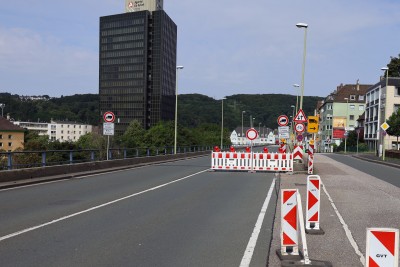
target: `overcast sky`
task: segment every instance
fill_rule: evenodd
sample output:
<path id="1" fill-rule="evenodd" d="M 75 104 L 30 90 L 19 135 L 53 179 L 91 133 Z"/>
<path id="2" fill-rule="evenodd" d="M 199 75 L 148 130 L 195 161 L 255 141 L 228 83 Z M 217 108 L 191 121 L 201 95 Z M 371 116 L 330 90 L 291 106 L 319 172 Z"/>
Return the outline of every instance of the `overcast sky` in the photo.
<path id="1" fill-rule="evenodd" d="M 382 72 L 380 68 L 387 65 L 391 56 L 399 57 L 400 51 L 400 0 L 394 0 L 278 0 L 254 0 L 250 1 L 228 0 L 164 0 L 164 9 L 178 26 L 178 64 L 185 67 L 179 74 L 179 94 L 200 93 L 217 99 L 234 94 L 255 94 L 278 93 L 296 94 L 293 83 L 300 84 L 303 56 L 304 30 L 296 28 L 295 24 L 302 22 L 309 24 L 307 35 L 307 52 L 304 95 L 326 96 L 342 83 L 355 83 L 359 79 L 362 84 L 376 84 Z M 99 16 L 124 13 L 124 0 L 81 0 L 77 1 L 31 0 L 8 1 L 2 0 L 0 6 L 0 92 L 24 95 L 45 95 L 56 96 L 98 92 Z"/>

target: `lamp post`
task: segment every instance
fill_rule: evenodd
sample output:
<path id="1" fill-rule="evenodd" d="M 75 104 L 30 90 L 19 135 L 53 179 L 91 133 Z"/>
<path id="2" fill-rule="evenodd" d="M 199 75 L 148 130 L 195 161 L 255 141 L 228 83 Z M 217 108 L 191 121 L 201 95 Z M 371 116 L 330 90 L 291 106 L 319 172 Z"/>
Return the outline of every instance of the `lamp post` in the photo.
<path id="1" fill-rule="evenodd" d="M 290 133 L 294 135 L 295 135 L 294 127 L 293 123 L 294 125 L 294 116 L 295 106 L 293 105 L 291 105 L 291 107 L 293 110 L 291 118 L 292 118 L 291 121 L 291 125 L 290 123 L 291 129 Z M 292 140 L 291 137 L 290 140 Z M 294 144 L 294 139 L 293 142 Z"/>
<path id="2" fill-rule="evenodd" d="M 178 76 L 179 70 L 185 68 L 182 66 L 177 66 L 176 69 L 176 95 L 175 112 L 175 121 L 174 138 L 174 154 L 176 154 L 177 150 L 177 122 L 178 104 Z"/>
<path id="3" fill-rule="evenodd" d="M 221 114 L 221 151 L 223 147 L 223 133 L 224 117 L 224 99 L 226 98 L 222 98 L 222 105 L 221 109 L 222 107 Z"/>
<path id="4" fill-rule="evenodd" d="M 298 111 L 298 99 L 299 95 L 298 88 L 301 86 L 297 84 L 293 84 L 294 89 L 295 87 L 296 93 L 296 115 Z"/>
<path id="5" fill-rule="evenodd" d="M 306 46 L 307 32 L 308 24 L 304 23 L 299 23 L 295 26 L 299 28 L 304 28 L 304 44 L 303 59 L 302 72 L 301 89 L 300 107 L 301 110 L 303 106 L 304 84 L 304 76 L 305 72 L 306 54 Z"/>
<path id="6" fill-rule="evenodd" d="M 2 113 L 1 115 L 3 118 L 3 112 L 5 105 L 6 104 L 0 103 L 0 108 L 2 109 Z"/>
<path id="7" fill-rule="evenodd" d="M 344 98 L 345 101 L 346 99 L 346 119 L 345 134 L 345 142 L 344 153 L 347 153 L 347 133 L 348 117 L 348 98 Z"/>
<path id="8" fill-rule="evenodd" d="M 244 141 L 243 135 L 244 137 L 243 126 L 243 116 L 246 111 L 242 111 L 242 122 L 241 135 L 241 139 L 243 142 L 241 143 L 245 143 L 244 142 L 243 139 Z"/>
<path id="9" fill-rule="evenodd" d="M 387 100 L 386 102 L 388 95 L 388 72 L 389 68 L 387 67 L 382 67 L 381 70 L 386 72 L 386 83 L 385 90 L 386 90 L 385 97 L 385 102 L 383 116 L 383 122 L 387 121 L 386 120 L 386 106 Z M 382 160 L 385 161 L 385 137 L 383 134 L 382 141 Z M 380 127 L 380 125 L 377 126 Z"/>

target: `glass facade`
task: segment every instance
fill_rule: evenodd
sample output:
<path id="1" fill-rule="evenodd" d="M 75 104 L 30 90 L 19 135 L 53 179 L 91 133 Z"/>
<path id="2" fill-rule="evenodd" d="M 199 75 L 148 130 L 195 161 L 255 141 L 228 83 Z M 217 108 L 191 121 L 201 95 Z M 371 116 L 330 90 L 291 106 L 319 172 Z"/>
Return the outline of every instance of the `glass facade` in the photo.
<path id="1" fill-rule="evenodd" d="M 116 116 L 115 133 L 117 135 L 123 134 L 130 122 L 135 119 L 141 122 L 144 128 L 149 128 L 161 120 L 170 120 L 174 119 L 175 91 L 175 79 L 177 36 L 177 28 L 175 24 L 162 9 L 155 12 L 143 11 L 106 16 L 100 18 L 99 88 L 101 117 L 105 111 L 112 111 Z"/>

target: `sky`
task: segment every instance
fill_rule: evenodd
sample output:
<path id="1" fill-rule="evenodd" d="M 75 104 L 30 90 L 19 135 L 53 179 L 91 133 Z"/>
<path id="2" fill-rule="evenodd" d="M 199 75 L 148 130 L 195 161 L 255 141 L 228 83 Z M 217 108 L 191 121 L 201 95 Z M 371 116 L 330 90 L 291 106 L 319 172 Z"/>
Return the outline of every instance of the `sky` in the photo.
<path id="1" fill-rule="evenodd" d="M 177 64 L 185 66 L 179 73 L 179 94 L 199 93 L 217 99 L 236 94 L 302 94 L 292 84 L 301 84 L 304 41 L 304 30 L 294 26 L 300 22 L 309 24 L 306 41 L 307 47 L 305 69 L 304 96 L 326 96 L 342 84 L 355 84 L 358 79 L 361 84 L 376 84 L 383 72 L 379 70 L 390 62 L 390 57 L 398 57 L 400 53 L 400 0 L 302 0 L 254 0 L 250 1 L 228 0 L 164 0 L 164 9 L 178 26 Z M 31 0 L 8 1 L 2 0 L 0 6 L 0 92 L 24 95 L 49 95 L 55 97 L 88 93 L 98 93 L 99 18 L 103 16 L 124 13 L 124 0 L 81 0 L 77 1 Z"/>

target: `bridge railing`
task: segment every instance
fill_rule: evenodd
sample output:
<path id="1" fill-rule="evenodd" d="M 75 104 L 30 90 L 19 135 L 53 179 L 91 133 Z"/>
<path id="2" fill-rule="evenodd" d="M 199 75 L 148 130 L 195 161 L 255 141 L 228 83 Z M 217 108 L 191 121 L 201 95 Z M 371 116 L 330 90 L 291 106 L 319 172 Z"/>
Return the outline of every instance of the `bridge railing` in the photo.
<path id="1" fill-rule="evenodd" d="M 0 171 L 6 170 L 41 167 L 88 162 L 95 161 L 103 161 L 107 160 L 107 150 L 91 149 L 82 149 L 80 150 L 57 150 L 35 151 L 0 152 Z M 169 155 L 174 154 L 174 147 L 164 147 L 154 148 L 143 147 L 139 148 L 113 148 L 108 151 L 108 160 L 121 159 L 126 159 L 138 157 L 150 157 L 162 155 Z M 187 146 L 183 147 L 177 147 L 177 154 L 212 150 L 211 146 Z"/>

